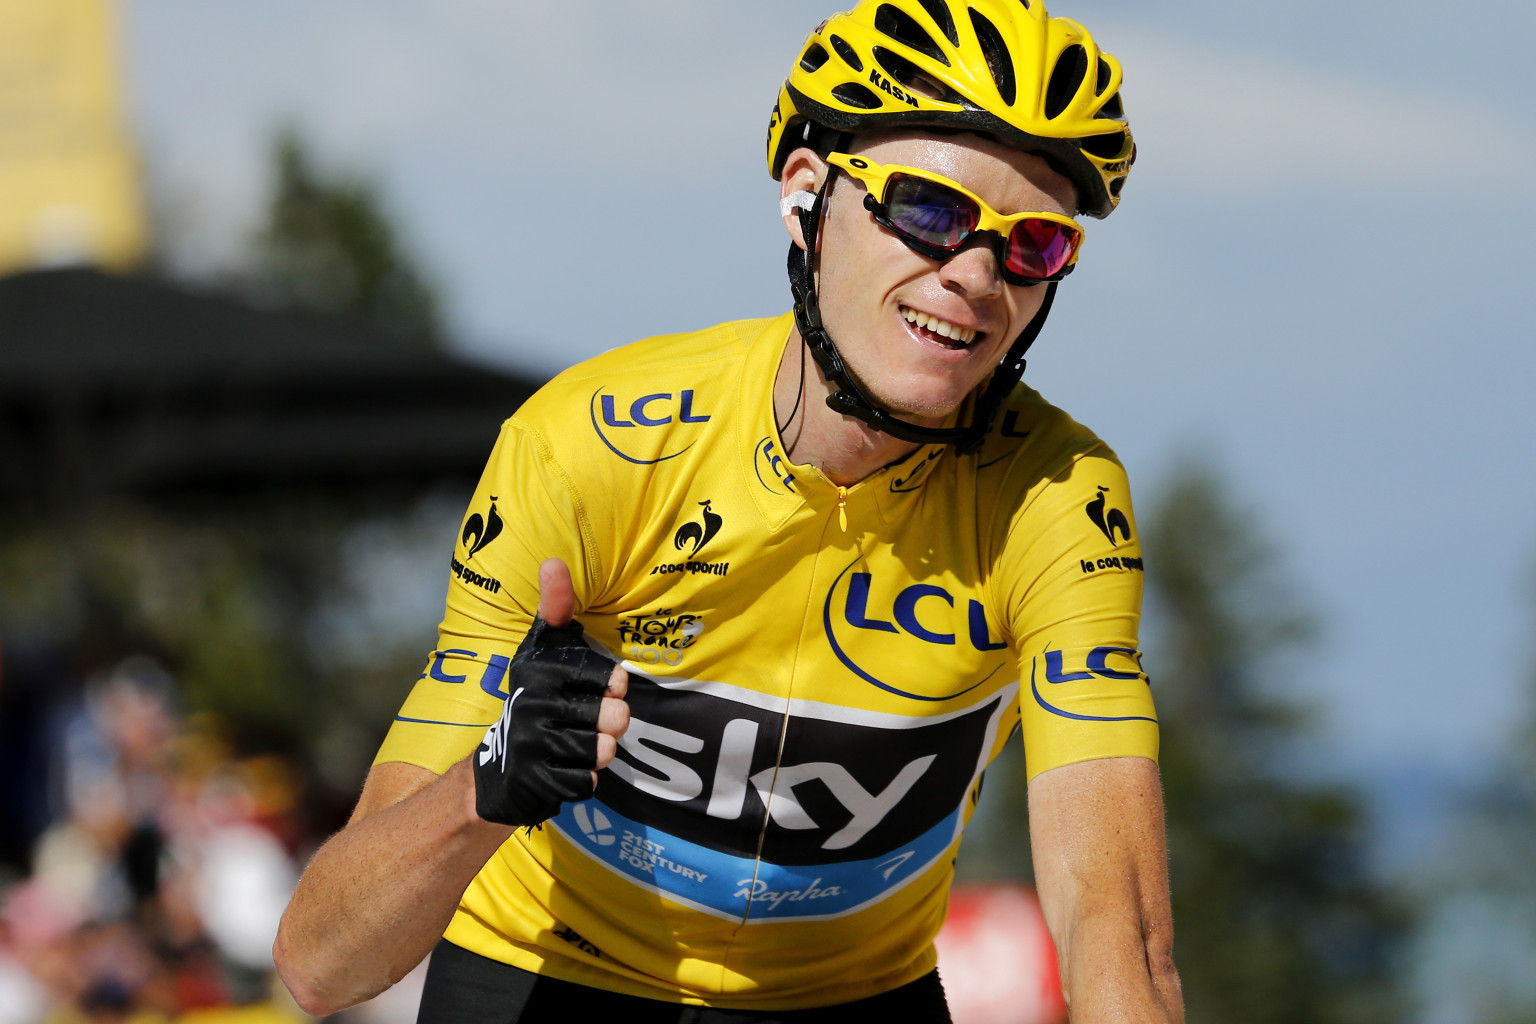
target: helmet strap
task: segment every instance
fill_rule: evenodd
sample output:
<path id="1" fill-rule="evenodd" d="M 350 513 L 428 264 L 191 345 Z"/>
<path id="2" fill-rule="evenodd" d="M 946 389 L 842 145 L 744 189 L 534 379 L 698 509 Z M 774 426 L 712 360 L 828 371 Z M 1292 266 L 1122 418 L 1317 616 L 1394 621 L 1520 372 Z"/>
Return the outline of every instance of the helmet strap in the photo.
<path id="1" fill-rule="evenodd" d="M 829 166 L 828 174 L 814 201 L 797 210 L 805 243 L 803 249 L 791 242 L 787 263 L 797 329 L 823 374 L 836 388 L 826 399 L 827 406 L 837 413 L 858 419 L 874 429 L 905 441 L 920 444 L 956 444 L 959 455 L 977 450 L 989 432 L 1001 404 L 1021 378 L 1026 365 L 1025 354 L 1043 327 L 1054 300 L 1057 282 L 1049 282 L 1042 306 L 1012 344 L 977 401 L 971 423 L 962 427 L 927 427 L 903 421 L 878 406 L 848 370 L 832 338 L 823 325 L 815 281 L 817 236 L 836 168 Z"/>

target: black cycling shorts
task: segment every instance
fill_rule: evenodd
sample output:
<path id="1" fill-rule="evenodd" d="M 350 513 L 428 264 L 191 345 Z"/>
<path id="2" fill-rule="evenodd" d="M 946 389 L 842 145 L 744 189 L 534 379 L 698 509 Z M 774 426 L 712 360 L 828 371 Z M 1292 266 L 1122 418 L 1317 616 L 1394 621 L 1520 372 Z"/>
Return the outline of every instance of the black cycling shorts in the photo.
<path id="1" fill-rule="evenodd" d="M 948 1024 L 951 1020 L 937 970 L 894 990 L 854 1002 L 827 1007 L 789 1011 L 735 1010 L 677 1004 L 605 991 L 546 977 L 492 960 L 442 940 L 433 951 L 416 1024 L 576 1024 L 591 1021 L 612 1021 L 633 1024 L 822 1024 L 869 1020 L 889 1024 Z"/>

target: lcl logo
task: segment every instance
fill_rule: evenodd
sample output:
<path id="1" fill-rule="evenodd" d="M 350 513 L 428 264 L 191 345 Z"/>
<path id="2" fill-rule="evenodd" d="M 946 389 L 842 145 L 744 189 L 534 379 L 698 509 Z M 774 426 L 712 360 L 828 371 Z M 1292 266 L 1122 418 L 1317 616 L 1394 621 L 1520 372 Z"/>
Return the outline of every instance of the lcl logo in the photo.
<path id="1" fill-rule="evenodd" d="M 916 583 L 904 587 L 886 604 L 872 601 L 873 573 L 851 571 L 856 562 L 845 569 L 829 591 L 824 606 L 824 628 L 834 654 L 851 671 L 876 687 L 907 698 L 926 701 L 952 700 L 980 686 L 1010 660 L 1007 655 L 979 679 L 954 692 L 938 695 L 915 693 L 888 678 L 881 679 L 868 666 L 880 642 L 874 634 L 906 635 L 931 646 L 968 648 L 982 655 L 1006 651 L 1008 645 L 988 622 L 984 604 L 971 598 L 962 605 L 950 591 L 936 584 Z"/>
<path id="2" fill-rule="evenodd" d="M 694 390 L 683 390 L 678 397 L 666 392 L 642 396 L 634 400 L 628 407 L 629 420 L 619 418 L 616 411 L 617 405 L 614 395 L 599 394 L 604 424 L 609 427 L 621 428 L 662 426 L 673 422 L 673 410 L 675 409 L 678 421 L 684 423 L 701 423 L 710 421 L 710 415 L 696 415 L 693 410 Z"/>
<path id="3" fill-rule="evenodd" d="M 694 389 L 684 389 L 677 393 L 665 392 L 646 394 L 627 402 L 601 388 L 592 395 L 589 412 L 594 430 L 607 447 L 625 461 L 643 465 L 655 464 L 681 455 L 698 440 L 694 436 L 674 451 L 657 454 L 639 450 L 655 442 L 631 432 L 643 432 L 673 424 L 687 425 L 708 423 L 712 415 L 698 409 Z"/>
<path id="4" fill-rule="evenodd" d="M 774 437 L 766 436 L 757 442 L 754 451 L 754 471 L 760 484 L 771 493 L 781 494 L 795 492 L 794 475 L 789 471 L 787 462 L 777 447 Z"/>

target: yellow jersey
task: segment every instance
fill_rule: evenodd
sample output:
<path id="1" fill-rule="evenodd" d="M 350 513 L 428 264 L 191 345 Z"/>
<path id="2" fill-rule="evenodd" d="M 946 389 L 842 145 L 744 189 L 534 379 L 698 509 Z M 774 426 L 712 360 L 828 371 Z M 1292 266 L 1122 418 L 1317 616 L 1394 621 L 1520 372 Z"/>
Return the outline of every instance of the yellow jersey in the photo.
<path id="1" fill-rule="evenodd" d="M 569 565 L 586 639 L 629 669 L 631 724 L 591 800 L 567 805 L 541 829 L 516 832 L 469 885 L 445 938 L 489 958 L 574 982 L 646 997 L 727 1007 L 789 1009 L 853 1001 L 905 984 L 932 969 L 956 852 L 985 768 L 1013 732 L 1022 731 L 1029 774 L 1092 758 L 1157 755 L 1158 727 L 1137 644 L 1143 565 L 1125 475 L 1114 455 L 1091 433 L 1020 384 L 976 452 L 929 444 L 849 488 L 789 460 L 775 424 L 771 391 L 793 320 L 788 316 L 645 340 L 571 368 L 547 385 L 505 423 L 457 540 L 441 637 L 375 760 L 409 762 L 440 773 L 475 750 L 507 697 L 506 669 L 538 606 L 538 564 L 554 555 Z"/>

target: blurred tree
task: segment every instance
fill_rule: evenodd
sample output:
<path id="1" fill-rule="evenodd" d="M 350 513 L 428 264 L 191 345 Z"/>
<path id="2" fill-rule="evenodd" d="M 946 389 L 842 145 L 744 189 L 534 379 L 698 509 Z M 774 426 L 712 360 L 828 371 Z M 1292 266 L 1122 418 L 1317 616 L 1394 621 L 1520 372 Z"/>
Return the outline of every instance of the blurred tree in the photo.
<path id="1" fill-rule="evenodd" d="M 275 181 L 266 223 L 256 237 L 248 288 L 254 299 L 273 306 L 357 317 L 370 322 L 388 335 L 419 347 L 437 347 L 442 339 L 438 297 L 409 254 L 403 250 L 373 185 L 362 179 L 341 177 L 326 179 L 315 168 L 312 157 L 296 132 L 284 131 L 274 143 Z"/>
<path id="2" fill-rule="evenodd" d="M 1536 871 L 1532 867 L 1536 849 L 1536 673 L 1531 672 L 1527 708 L 1516 720 L 1507 744 L 1494 753 L 1483 777 L 1461 794 L 1454 814 L 1412 883 L 1428 909 L 1415 952 L 1416 992 L 1425 1021 L 1488 1024 L 1536 1024 Z M 1530 628 L 1525 637 L 1536 637 L 1536 628 Z"/>
<path id="3" fill-rule="evenodd" d="M 1360 802 L 1348 789 L 1318 781 L 1303 749 L 1305 717 L 1289 685 L 1305 667 L 1291 661 L 1314 631 L 1310 618 L 1282 583 L 1252 513 L 1236 508 L 1210 471 L 1190 463 L 1178 468 L 1141 521 L 1148 570 L 1149 656 L 1163 729 L 1162 764 L 1168 815 L 1178 965 L 1182 973 L 1190 1024 L 1209 1022 L 1355 1024 L 1401 1020 L 1391 969 L 1407 922 L 1366 874 Z"/>

